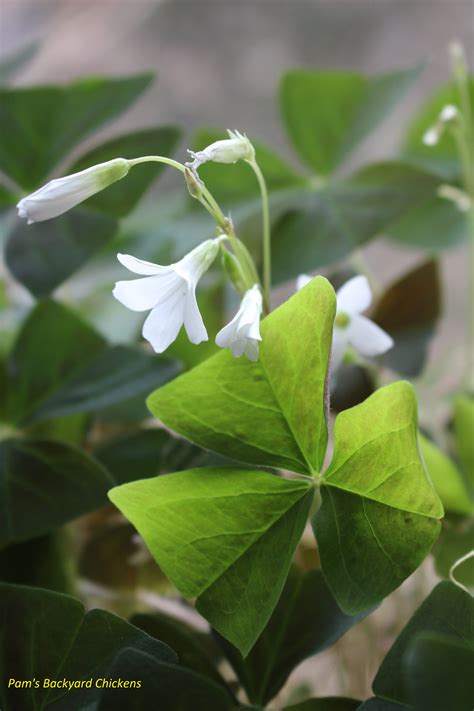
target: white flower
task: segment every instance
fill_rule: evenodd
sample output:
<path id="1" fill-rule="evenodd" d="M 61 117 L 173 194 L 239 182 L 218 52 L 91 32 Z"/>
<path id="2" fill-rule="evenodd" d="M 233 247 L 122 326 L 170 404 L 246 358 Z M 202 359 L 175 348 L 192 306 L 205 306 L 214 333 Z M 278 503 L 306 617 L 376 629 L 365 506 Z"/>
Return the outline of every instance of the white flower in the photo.
<path id="1" fill-rule="evenodd" d="M 201 151 L 194 152 L 189 150 L 188 151 L 194 161 L 188 165 L 192 170 L 196 170 L 204 163 L 211 161 L 222 163 L 234 163 L 240 160 L 253 160 L 255 153 L 253 146 L 245 135 L 235 131 L 228 130 L 229 139 L 219 140 L 211 144 Z"/>
<path id="2" fill-rule="evenodd" d="M 257 362 L 259 353 L 258 342 L 262 340 L 260 334 L 260 317 L 262 310 L 262 296 L 258 285 L 254 285 L 251 289 L 247 290 L 243 298 L 239 309 L 237 313 L 230 323 L 220 330 L 215 339 L 216 344 L 221 347 L 230 349 L 234 356 L 239 357 L 244 353 L 250 361 Z"/>
<path id="3" fill-rule="evenodd" d="M 350 344 L 362 357 L 371 357 L 379 355 L 389 350 L 394 344 L 393 339 L 380 327 L 362 314 L 370 305 L 372 300 L 372 295 L 366 276 L 356 276 L 347 281 L 337 292 L 337 311 L 334 325 L 331 361 L 331 370 L 336 371 L 342 363 L 346 350 Z M 297 281 L 297 289 L 302 288 L 313 278 L 302 274 Z"/>
<path id="4" fill-rule="evenodd" d="M 28 219 L 28 224 L 47 220 L 61 215 L 93 195 L 101 191 L 125 176 L 130 170 L 130 162 L 122 158 L 118 158 L 94 166 L 62 178 L 52 180 L 38 190 L 19 201 L 17 205 L 19 217 Z"/>
<path id="5" fill-rule="evenodd" d="M 114 297 L 128 308 L 135 311 L 151 311 L 144 324 L 142 332 L 144 338 L 148 340 L 156 352 L 161 353 L 175 340 L 183 324 L 190 342 L 196 344 L 209 339 L 197 304 L 195 292 L 198 281 L 216 257 L 221 238 L 206 240 L 177 263 L 166 266 L 162 266 L 138 259 L 129 255 L 117 254 L 119 261 L 132 272 L 146 276 L 141 279 L 117 282 L 113 291 Z"/>

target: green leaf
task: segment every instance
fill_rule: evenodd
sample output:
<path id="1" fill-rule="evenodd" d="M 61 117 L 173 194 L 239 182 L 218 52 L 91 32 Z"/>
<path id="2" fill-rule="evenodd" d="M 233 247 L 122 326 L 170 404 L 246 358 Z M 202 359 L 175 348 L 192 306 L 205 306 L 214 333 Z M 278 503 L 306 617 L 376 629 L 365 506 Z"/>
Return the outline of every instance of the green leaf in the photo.
<path id="1" fill-rule="evenodd" d="M 361 620 L 364 615 L 349 617 L 340 610 L 324 580 L 321 571 L 314 570 L 304 573 L 296 568 L 292 568 L 279 601 L 268 623 L 247 658 L 243 660 L 239 653 L 228 644 L 224 645 L 224 650 L 240 679 L 251 701 L 265 706 L 279 692 L 286 682 L 291 672 L 305 659 L 324 650 L 336 642 L 348 629 Z"/>
<path id="2" fill-rule="evenodd" d="M 414 268 L 390 286 L 379 298 L 371 318 L 394 338 L 394 346 L 380 360 L 389 367 L 405 375 L 416 376 L 422 371 L 426 358 L 429 341 L 433 334 L 441 313 L 441 289 L 438 261 L 432 259 Z"/>
<path id="3" fill-rule="evenodd" d="M 433 95 L 422 106 L 409 127 L 404 144 L 404 153 L 411 159 L 416 159 L 419 164 L 434 170 L 447 179 L 456 179 L 460 177 L 462 171 L 456 143 L 451 131 L 445 131 L 436 145 L 427 147 L 422 141 L 424 133 L 435 124 L 443 107 L 447 104 L 452 104 L 461 109 L 460 100 L 457 87 L 453 82 L 436 89 Z M 469 89 L 471 109 L 471 120 L 474 115 L 474 77 L 469 79 Z"/>
<path id="4" fill-rule="evenodd" d="M 244 462 L 284 468 L 300 472 L 319 470 L 323 462 L 327 440 L 325 405 L 326 372 L 335 310 L 335 296 L 332 288 L 325 278 L 319 276 L 261 322 L 262 341 L 259 361 L 254 363 L 234 358 L 229 352 L 221 352 L 152 394 L 147 402 L 152 413 L 170 428 L 203 447 Z"/>
<path id="5" fill-rule="evenodd" d="M 9 137 L 9 141 L 2 141 L 0 148 L 0 168 L 26 190 L 37 188 L 59 161 L 87 136 L 126 110 L 151 83 L 153 75 L 144 74 L 125 78 L 85 78 L 66 86 L 48 86 L 29 88 L 0 89 L 0 129 L 2 134 Z"/>
<path id="6" fill-rule="evenodd" d="M 440 536 L 435 545 L 433 550 L 436 572 L 440 577 L 448 578 L 451 567 L 459 560 L 473 550 L 474 530 L 474 520 L 472 516 L 468 518 L 455 516 L 449 516 L 444 519 Z M 474 560 L 470 558 L 458 566 L 455 571 L 455 579 L 465 586 L 474 586 Z"/>
<path id="7" fill-rule="evenodd" d="M 44 588 L 67 594 L 73 594 L 75 590 L 75 566 L 72 560 L 70 541 L 65 531 L 59 530 L 43 536 L 10 546 L 0 551 L 0 577 L 2 582 L 33 586 Z"/>
<path id="8" fill-rule="evenodd" d="M 376 388 L 372 373 L 366 368 L 360 365 L 353 363 L 345 363 L 343 362 L 339 368 L 334 386 L 331 391 L 331 409 L 337 412 L 344 410 L 359 404 L 371 395 Z"/>
<path id="9" fill-rule="evenodd" d="M 120 346 L 106 348 L 93 358 L 89 359 L 77 373 L 63 382 L 51 395 L 43 400 L 29 415 L 28 422 L 60 417 L 74 413 L 93 412 L 139 395 L 143 395 L 176 375 L 179 369 L 176 363 L 167 359 L 147 353 L 140 349 Z"/>
<path id="10" fill-rule="evenodd" d="M 325 175 L 330 173 L 346 159 L 361 140 L 371 133 L 394 107 L 419 74 L 420 67 L 369 78 L 355 73 L 306 70 L 293 70 L 283 76 L 280 89 L 281 106 L 286 129 L 293 144 L 303 161 L 317 172 Z"/>
<path id="11" fill-rule="evenodd" d="M 132 617 L 131 623 L 153 637 L 169 645 L 177 654 L 182 665 L 213 680 L 228 690 L 227 686 L 217 669 L 217 663 L 221 661 L 222 655 L 210 633 L 199 631 L 177 618 L 171 617 L 159 612 L 151 614 L 137 614 Z"/>
<path id="12" fill-rule="evenodd" d="M 355 614 L 378 602 L 402 583 L 421 563 L 438 535 L 440 526 L 437 519 L 443 515 L 442 505 L 427 476 L 418 453 L 416 399 L 412 388 L 408 383 L 401 381 L 379 389 L 363 403 L 338 415 L 335 425 L 333 460 L 322 481 L 322 505 L 315 517 L 314 524 L 323 572 L 338 603 L 346 613 Z"/>
<path id="13" fill-rule="evenodd" d="M 19 199 L 19 195 L 8 188 L 2 184 L 0 184 L 0 214 L 6 210 L 10 209 L 12 207 L 17 203 Z"/>
<path id="14" fill-rule="evenodd" d="M 420 434 L 419 439 L 420 448 L 426 467 L 429 476 L 446 510 L 450 512 L 462 514 L 469 514 L 473 513 L 473 504 L 470 500 L 461 475 L 450 459 L 434 444 L 428 439 Z"/>
<path id="15" fill-rule="evenodd" d="M 243 161 L 239 161 L 231 166 L 210 162 L 199 168 L 199 175 L 219 203 L 233 202 L 259 196 L 259 187 L 254 173 L 250 166 Z M 268 190 L 272 191 L 306 184 L 306 179 L 299 175 L 274 151 L 254 140 L 252 136 L 248 136 L 255 149 L 256 159 L 265 178 Z M 214 142 L 229 137 L 221 131 L 209 129 L 203 129 L 198 132 L 193 143 L 194 150 L 199 151 Z"/>
<path id="16" fill-rule="evenodd" d="M 356 248 L 385 231 L 390 224 L 397 221 L 406 213 L 432 196 L 439 182 L 433 175 L 404 163 L 388 162 L 367 166 L 345 180 L 317 187 L 274 196 L 272 214 L 278 218 L 274 226 L 272 238 L 272 258 L 275 281 L 284 281 L 341 259 L 352 252 Z"/>
<path id="17" fill-rule="evenodd" d="M 25 221 L 18 222 L 10 235 L 6 246 L 5 257 L 8 268 L 18 281 L 24 286 L 37 298 L 46 297 L 83 265 L 106 244 L 111 240 L 117 229 L 117 222 L 110 217 L 82 208 L 77 208 L 53 220 L 28 225 Z"/>
<path id="18" fill-rule="evenodd" d="M 147 392 L 174 375 L 177 371 L 176 365 L 167 359 L 148 354 L 138 349 L 119 346 L 108 347 L 102 337 L 74 313 L 64 306 L 52 301 L 46 301 L 38 304 L 31 312 L 22 327 L 8 359 L 7 370 L 9 377 L 9 417 L 13 422 L 31 423 L 81 412 L 90 412 Z"/>
<path id="19" fill-rule="evenodd" d="M 317 698 L 309 699 L 297 704 L 285 707 L 284 711 L 356 711 L 360 705 L 360 701 L 353 699 L 342 697 L 325 697 L 323 698 Z"/>
<path id="20" fill-rule="evenodd" d="M 186 471 L 123 485 L 109 491 L 109 498 L 136 527 L 165 574 L 186 597 L 197 597 L 197 608 L 215 628 L 246 656 L 271 615 L 282 590 L 294 551 L 302 533 L 312 498 L 312 489 L 308 481 L 289 481 L 262 471 L 213 467 Z"/>
<path id="21" fill-rule="evenodd" d="M 362 704 L 358 707 L 358 711 L 403 711 L 407 709 L 411 711 L 411 707 L 410 707 L 396 703 L 393 703 L 384 699 L 374 697 L 369 699 Z"/>
<path id="22" fill-rule="evenodd" d="M 405 682 L 412 705 L 418 711 L 445 711 L 449 708 L 459 711 L 472 711 L 474 700 L 474 679 L 472 672 L 474 665 L 474 643 L 472 639 L 466 643 L 450 636 L 430 633 L 424 633 L 415 637 L 404 656 L 403 663 L 405 674 Z"/>
<path id="23" fill-rule="evenodd" d="M 474 439 L 472 436 L 474 429 L 474 399 L 465 393 L 457 397 L 454 402 L 454 431 L 458 453 L 462 468 L 467 480 L 468 480 L 474 493 Z"/>
<path id="24" fill-rule="evenodd" d="M 101 610 L 94 610 L 86 614 L 82 604 L 73 598 L 39 589 L 0 584 L 0 600 L 4 621 L 0 635 L 0 702 L 4 711 L 30 711 L 84 709 L 95 711 L 126 709 L 131 711 L 157 707 L 162 711 L 174 711 L 178 708 L 188 711 L 226 711 L 232 707 L 232 698 L 220 687 L 203 677 L 177 665 L 176 655 L 169 647 L 111 613 Z M 74 690 L 68 693 L 62 689 L 42 689 L 44 678 L 53 680 L 65 678 L 78 681 L 92 679 L 94 683 L 91 689 Z M 95 687 L 95 680 L 104 678 L 141 681 L 141 688 L 110 690 Z M 38 679 L 41 688 L 21 689 L 8 688 L 8 678 L 20 680 Z"/>
<path id="25" fill-rule="evenodd" d="M 474 637 L 474 602 L 470 594 L 449 582 L 442 582 L 436 586 L 407 624 L 389 651 L 381 665 L 373 683 L 373 690 L 379 696 L 400 703 L 404 703 L 410 706 L 411 700 L 405 681 L 404 657 L 417 636 L 423 633 L 433 633 L 437 635 L 448 635 L 456 643 L 471 645 Z M 436 677 L 432 677 L 432 683 L 436 684 Z"/>
<path id="26" fill-rule="evenodd" d="M 167 126 L 156 128 L 146 129 L 114 138 L 89 151 L 78 160 L 67 172 L 71 173 L 82 170 L 90 166 L 119 157 L 130 159 L 148 155 L 160 155 L 171 156 L 177 144 L 180 134 L 177 128 Z M 128 214 L 136 205 L 155 179 L 162 173 L 165 168 L 164 164 L 150 162 L 145 164 L 134 167 L 126 177 L 89 199 L 85 205 L 105 212 L 118 219 Z"/>
<path id="27" fill-rule="evenodd" d="M 215 456 L 183 439 L 174 436 L 162 429 L 149 429 L 103 442 L 94 453 L 95 457 L 100 461 L 113 476 L 116 483 L 120 484 L 166 473 L 179 471 L 213 463 L 211 459 L 217 460 L 219 456 Z"/>
<path id="28" fill-rule="evenodd" d="M 467 241 L 469 232 L 466 214 L 460 211 L 451 200 L 435 196 L 428 198 L 408 211 L 397 221 L 393 224 L 388 226 L 386 232 L 388 237 L 396 242 L 414 247 L 421 247 L 428 250 L 439 250 L 453 247 Z"/>
<path id="29" fill-rule="evenodd" d="M 96 461 L 80 450 L 59 441 L 16 439 L 7 439 L 0 442 L 0 489 L 3 493 L 0 505 L 0 547 L 40 536 L 83 514 L 93 510 L 105 504 L 108 490 L 114 483 L 107 471 Z"/>

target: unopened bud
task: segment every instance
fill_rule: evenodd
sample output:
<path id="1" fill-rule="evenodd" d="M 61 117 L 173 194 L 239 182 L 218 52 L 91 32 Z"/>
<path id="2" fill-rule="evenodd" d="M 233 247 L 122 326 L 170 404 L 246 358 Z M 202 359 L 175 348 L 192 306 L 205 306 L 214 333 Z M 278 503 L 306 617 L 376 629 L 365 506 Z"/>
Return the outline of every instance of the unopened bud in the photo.
<path id="1" fill-rule="evenodd" d="M 246 285 L 242 269 L 236 257 L 227 250 L 223 248 L 222 251 L 222 263 L 225 271 L 240 296 L 244 296 L 246 289 Z"/>
<path id="2" fill-rule="evenodd" d="M 185 167 L 184 174 L 185 181 L 189 192 L 193 198 L 200 199 L 203 193 L 203 185 L 201 180 L 196 176 L 195 172 L 188 167 Z"/>
<path id="3" fill-rule="evenodd" d="M 196 152 L 188 150 L 193 160 L 190 166 L 196 170 L 201 165 L 209 161 L 224 163 L 234 163 L 240 160 L 252 161 L 255 156 L 255 151 L 251 143 L 247 137 L 237 131 L 228 131 L 229 138 L 214 142 L 201 151 Z"/>
<path id="4" fill-rule="evenodd" d="M 19 217 L 27 219 L 29 223 L 44 221 L 59 216 L 95 194 L 101 191 L 127 175 L 131 166 L 129 160 L 118 158 L 94 166 L 62 178 L 52 180 L 35 192 L 19 201 L 17 205 Z"/>

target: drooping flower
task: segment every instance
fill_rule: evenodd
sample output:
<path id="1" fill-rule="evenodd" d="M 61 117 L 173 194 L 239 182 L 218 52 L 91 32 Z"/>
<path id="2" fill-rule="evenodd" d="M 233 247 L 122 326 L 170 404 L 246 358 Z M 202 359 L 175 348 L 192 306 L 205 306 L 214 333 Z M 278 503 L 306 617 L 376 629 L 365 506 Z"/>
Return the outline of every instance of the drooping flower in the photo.
<path id="1" fill-rule="evenodd" d="M 103 190 L 128 174 L 131 166 L 129 160 L 118 158 L 91 167 L 79 172 L 57 179 L 53 179 L 33 193 L 20 200 L 17 205 L 19 217 L 28 219 L 28 224 L 47 220 L 61 215 L 93 195 Z"/>
<path id="2" fill-rule="evenodd" d="M 262 297 L 260 289 L 258 285 L 254 285 L 251 289 L 247 290 L 241 302 L 238 312 L 229 324 L 222 328 L 216 336 L 215 342 L 219 346 L 225 348 L 229 348 L 235 357 L 240 357 L 243 353 L 251 361 L 255 362 L 258 360 L 259 350 L 258 342 L 262 340 L 260 334 L 260 318 L 262 311 Z"/>
<path id="3" fill-rule="evenodd" d="M 151 311 L 144 324 L 142 332 L 144 338 L 148 340 L 157 353 L 163 352 L 176 338 L 183 324 L 190 341 L 195 344 L 208 340 L 208 335 L 199 310 L 195 292 L 198 281 L 211 264 L 217 255 L 221 238 L 206 240 L 175 264 L 164 266 L 141 260 L 129 255 L 118 254 L 117 258 L 125 267 L 136 274 L 145 275 L 144 278 L 117 282 L 113 291 L 114 297 L 129 309 L 136 311 Z"/>
<path id="4" fill-rule="evenodd" d="M 240 160 L 252 160 L 255 155 L 255 151 L 251 143 L 247 137 L 237 131 L 228 130 L 229 138 L 214 142 L 201 151 L 196 152 L 188 150 L 188 152 L 194 160 L 188 164 L 191 169 L 195 171 L 203 164 L 209 161 L 224 163 L 234 163 Z"/>
<path id="5" fill-rule="evenodd" d="M 372 301 L 372 294 L 366 277 L 359 275 L 348 280 L 337 292 L 337 310 L 334 324 L 331 361 L 331 370 L 336 371 L 341 364 L 348 347 L 352 346 L 362 357 L 374 357 L 388 351 L 394 344 L 393 339 L 380 327 L 362 314 L 370 305 Z M 305 275 L 300 275 L 297 281 L 297 289 L 301 289 L 313 278 Z"/>

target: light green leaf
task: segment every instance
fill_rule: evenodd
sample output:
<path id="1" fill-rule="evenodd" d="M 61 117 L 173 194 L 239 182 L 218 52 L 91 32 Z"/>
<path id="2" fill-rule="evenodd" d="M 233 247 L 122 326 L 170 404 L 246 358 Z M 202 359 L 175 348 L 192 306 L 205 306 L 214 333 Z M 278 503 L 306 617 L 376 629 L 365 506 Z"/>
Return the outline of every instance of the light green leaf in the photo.
<path id="1" fill-rule="evenodd" d="M 335 293 L 327 280 L 318 277 L 262 321 L 261 327 L 262 340 L 259 361 L 255 363 L 235 358 L 227 352 L 218 354 L 151 395 L 147 403 L 151 412 L 169 427 L 199 445 L 238 460 L 254 464 L 279 467 L 300 472 L 319 470 L 323 463 L 327 440 L 325 404 L 326 374 L 335 308 Z"/>
<path id="2" fill-rule="evenodd" d="M 348 157 L 357 144 L 373 131 L 376 127 L 395 106 L 419 73 L 420 67 L 370 78 L 355 73 L 306 70 L 293 70 L 283 76 L 280 89 L 281 105 L 285 124 L 290 138 L 300 157 L 318 173 L 329 174 Z"/>
<path id="3" fill-rule="evenodd" d="M 147 155 L 158 155 L 171 156 L 177 143 L 180 134 L 177 128 L 167 126 L 147 129 L 114 138 L 106 142 L 86 153 L 67 170 L 68 174 L 85 169 L 93 165 L 119 157 L 129 159 Z M 91 198 L 87 201 L 86 206 L 98 209 L 114 217 L 119 218 L 128 214 L 136 205 L 155 179 L 162 173 L 165 167 L 163 163 L 150 162 L 133 168 L 126 177 Z"/>
<path id="4" fill-rule="evenodd" d="M 153 75 L 143 74 L 125 78 L 85 78 L 66 86 L 52 86 L 4 89 L 0 89 L 0 132 L 9 138 L 0 143 L 0 168 L 26 190 L 36 189 L 43 182 L 55 165 L 85 137 L 127 109 L 150 84 Z"/>
<path id="5" fill-rule="evenodd" d="M 457 449 L 462 468 L 466 478 L 469 481 L 474 494 L 474 439 L 473 435 L 474 429 L 474 399 L 466 394 L 458 396 L 455 400 L 454 405 L 454 430 L 456 441 Z"/>
<path id="6" fill-rule="evenodd" d="M 73 210 L 55 219 L 28 225 L 24 220 L 18 222 L 9 236 L 5 251 L 5 257 L 8 268 L 18 281 L 30 291 L 33 296 L 40 298 L 48 296 L 63 282 L 82 266 L 112 239 L 118 226 L 115 220 L 108 216 L 81 207 Z"/>
<path id="7" fill-rule="evenodd" d="M 281 593 L 294 551 L 302 533 L 312 498 L 312 486 L 306 481 L 290 481 L 262 471 L 213 467 L 192 470 L 126 484 L 109 491 L 110 499 L 136 527 L 164 572 L 186 597 L 198 597 L 197 608 L 221 634 L 239 648 L 243 655 L 247 654 L 271 615 Z"/>
<path id="8" fill-rule="evenodd" d="M 354 614 L 376 603 L 401 584 L 421 563 L 438 535 L 440 526 L 437 519 L 443 515 L 442 505 L 427 476 L 419 456 L 417 441 L 416 399 L 412 387 L 402 381 L 379 389 L 363 403 L 338 415 L 335 426 L 333 460 L 322 481 L 322 506 L 315 516 L 314 525 L 324 574 L 341 608 L 349 614 Z"/>
<path id="9" fill-rule="evenodd" d="M 0 442 L 0 489 L 2 493 L 0 508 L 0 547 L 40 536 L 79 516 L 106 504 L 106 492 L 115 482 L 99 462 L 75 447 L 58 441 L 18 439 L 7 439 Z"/>
<path id="10" fill-rule="evenodd" d="M 470 500 L 462 476 L 450 459 L 434 444 L 420 433 L 419 438 L 420 448 L 426 467 L 429 476 L 447 511 L 462 514 L 468 514 L 473 513 L 473 504 Z"/>

